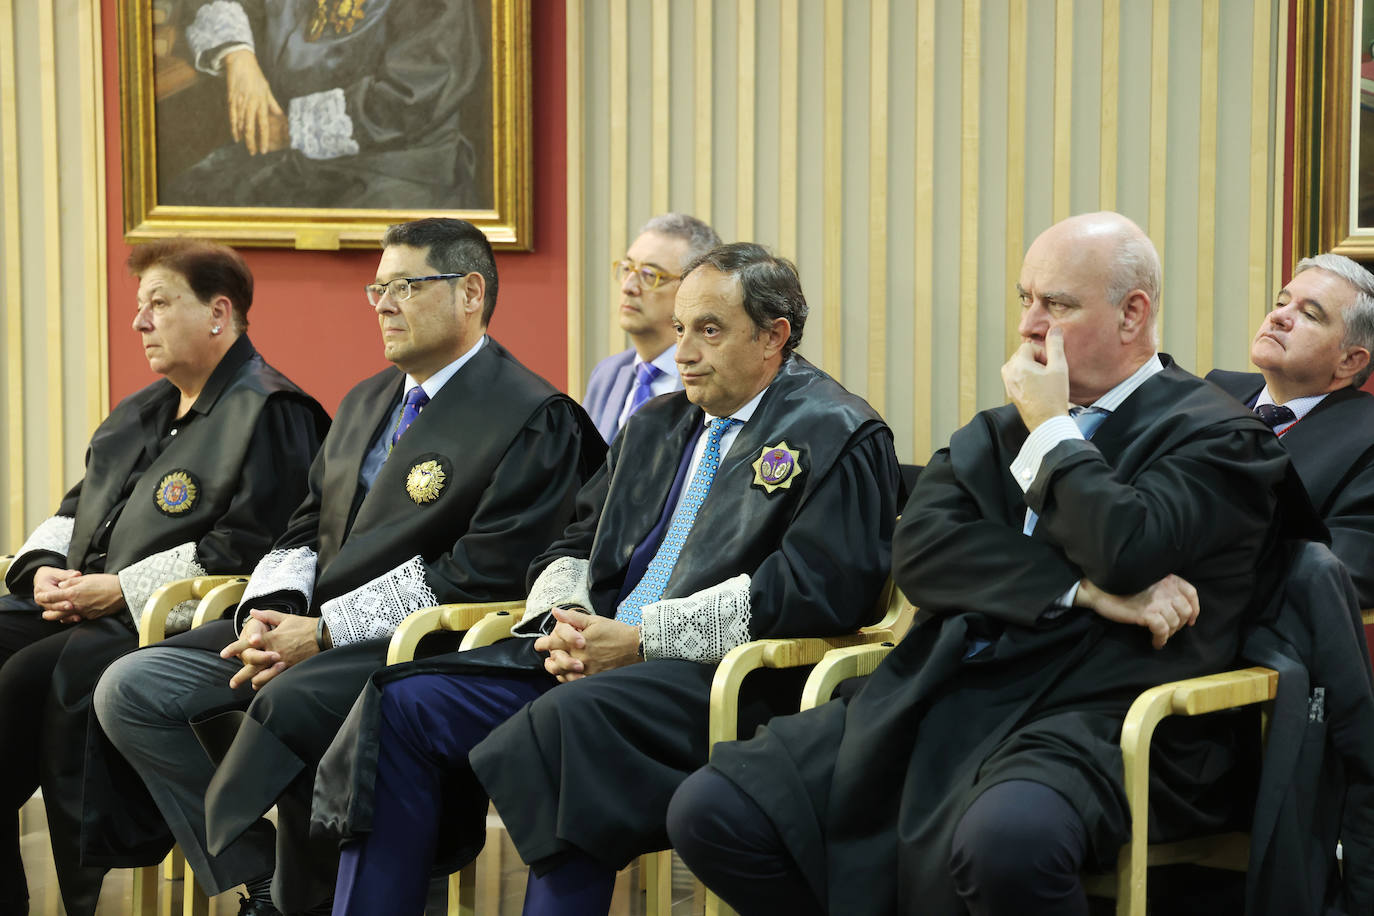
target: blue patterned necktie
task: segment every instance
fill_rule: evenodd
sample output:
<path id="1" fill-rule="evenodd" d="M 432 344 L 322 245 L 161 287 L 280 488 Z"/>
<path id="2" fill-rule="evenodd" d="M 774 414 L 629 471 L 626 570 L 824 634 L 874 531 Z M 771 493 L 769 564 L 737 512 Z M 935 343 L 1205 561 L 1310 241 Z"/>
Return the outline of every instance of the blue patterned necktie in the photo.
<path id="1" fill-rule="evenodd" d="M 1069 414 L 1085 438 L 1090 440 L 1097 429 L 1106 418 L 1110 416 L 1110 412 L 1102 408 L 1092 407 L 1075 407 L 1070 409 Z M 1033 531 L 1038 520 L 1038 515 L 1028 507 L 1022 533 L 1029 536 Z"/>
<path id="2" fill-rule="evenodd" d="M 725 432 L 738 421 L 731 418 L 711 419 L 706 446 L 689 485 L 679 501 L 663 540 L 641 579 L 621 604 L 615 619 L 631 625 L 640 625 L 642 606 L 660 600 L 699 510 L 711 486 L 720 461 L 720 443 Z"/>
<path id="3" fill-rule="evenodd" d="M 635 412 L 648 400 L 653 396 L 652 389 L 652 383 L 663 371 L 651 363 L 640 363 L 636 368 L 636 384 L 633 391 L 626 419 Z"/>
<path id="4" fill-rule="evenodd" d="M 391 447 L 395 446 L 401 437 L 419 415 L 430 399 L 422 387 L 417 385 L 407 393 L 399 422 L 397 427 L 391 438 Z"/>

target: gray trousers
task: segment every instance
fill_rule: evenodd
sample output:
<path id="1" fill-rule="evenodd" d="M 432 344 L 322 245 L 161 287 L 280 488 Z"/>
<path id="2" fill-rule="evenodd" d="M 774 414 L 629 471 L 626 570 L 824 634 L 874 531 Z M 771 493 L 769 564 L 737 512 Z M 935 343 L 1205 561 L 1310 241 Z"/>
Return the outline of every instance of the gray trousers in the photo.
<path id="1" fill-rule="evenodd" d="M 188 724 L 187 704 L 211 688 L 227 689 L 228 680 L 243 667 L 237 659 L 223 660 L 215 652 L 197 648 L 156 646 L 127 654 L 104 671 L 94 695 L 94 710 L 108 738 L 142 777 L 184 855 L 207 894 L 214 895 L 274 871 L 275 841 L 270 825 L 263 821 L 260 829 L 251 829 L 216 857 L 206 851 L 205 792 L 216 767 Z"/>

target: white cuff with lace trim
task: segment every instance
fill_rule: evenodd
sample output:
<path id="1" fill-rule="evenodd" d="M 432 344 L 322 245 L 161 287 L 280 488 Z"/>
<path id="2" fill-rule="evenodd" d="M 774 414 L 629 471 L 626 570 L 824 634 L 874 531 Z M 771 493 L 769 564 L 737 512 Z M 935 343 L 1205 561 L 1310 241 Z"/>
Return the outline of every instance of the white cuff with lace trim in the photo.
<path id="1" fill-rule="evenodd" d="M 512 630 L 514 636 L 537 636 L 542 634 L 542 627 L 546 614 L 555 606 L 561 604 L 576 604 L 587 609 L 592 613 L 587 579 L 589 566 L 588 560 L 570 557 L 559 557 L 547 566 L 536 580 L 527 599 L 525 614 Z"/>
<path id="2" fill-rule="evenodd" d="M 15 555 L 15 563 L 19 563 L 26 553 L 41 552 L 51 552 L 60 554 L 65 558 L 68 554 L 75 521 L 73 517 L 53 516 L 42 522 L 30 535 Z"/>
<path id="3" fill-rule="evenodd" d="M 322 160 L 357 154 L 360 148 L 353 136 L 353 122 L 347 112 L 345 95 L 341 87 L 292 98 L 288 105 L 288 121 L 291 147 L 311 159 Z"/>
<path id="4" fill-rule="evenodd" d="M 646 659 L 668 658 L 715 664 L 732 648 L 750 640 L 750 576 L 743 574 L 683 598 L 661 600 L 645 605 L 642 610 L 641 637 Z"/>
<path id="5" fill-rule="evenodd" d="M 317 556 L 313 548 L 299 547 L 282 550 L 272 550 L 260 560 L 254 569 L 240 601 L 240 607 L 249 607 L 253 599 L 281 592 L 295 592 L 303 597 L 305 605 L 309 606 L 313 593 L 317 563 Z"/>
<path id="6" fill-rule="evenodd" d="M 142 616 L 149 598 L 160 587 L 174 581 L 205 575 L 206 571 L 198 561 L 195 543 L 188 542 L 144 558 L 119 571 L 118 576 L 126 604 L 136 626 L 140 626 Z M 188 628 L 197 605 L 197 601 L 185 601 L 173 608 L 167 620 L 166 632 L 171 633 Z"/>
<path id="7" fill-rule="evenodd" d="M 185 35 L 197 69 L 212 74 L 220 74 L 223 54 L 207 55 L 228 44 L 236 44 L 254 50 L 255 46 L 250 22 L 242 6 L 232 0 L 214 0 L 199 9 L 192 23 L 186 30 Z"/>
<path id="8" fill-rule="evenodd" d="M 332 644 L 338 646 L 390 636 L 404 619 L 417 610 L 438 604 L 438 599 L 428 584 L 422 559 L 417 555 L 402 565 L 349 592 L 324 602 L 320 607 L 327 624 Z"/>

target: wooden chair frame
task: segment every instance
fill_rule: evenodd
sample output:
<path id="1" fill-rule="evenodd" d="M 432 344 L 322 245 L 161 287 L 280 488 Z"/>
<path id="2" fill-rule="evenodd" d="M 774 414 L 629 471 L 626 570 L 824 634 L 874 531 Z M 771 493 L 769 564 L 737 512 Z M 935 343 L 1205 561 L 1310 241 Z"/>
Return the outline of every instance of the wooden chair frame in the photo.
<path id="1" fill-rule="evenodd" d="M 1121 848 L 1115 875 L 1086 875 L 1083 885 L 1093 896 L 1116 896 L 1118 916 L 1146 916 L 1147 868 L 1153 865 L 1188 863 L 1244 871 L 1248 861 L 1249 839 L 1246 833 L 1229 833 L 1171 843 L 1149 845 L 1147 838 L 1150 742 L 1158 724 L 1169 715 L 1193 716 L 1251 705 L 1271 703 L 1276 696 L 1278 675 L 1273 669 L 1254 667 L 1168 683 L 1147 690 L 1134 701 L 1124 720 L 1121 738 L 1124 783 L 1131 815 L 1131 840 Z M 837 686 L 846 679 L 870 674 L 894 647 L 892 644 L 842 648 L 829 653 L 813 670 L 803 691 L 802 708 L 811 708 L 830 700 Z M 1268 706 L 1262 712 L 1262 730 L 1267 734 Z"/>

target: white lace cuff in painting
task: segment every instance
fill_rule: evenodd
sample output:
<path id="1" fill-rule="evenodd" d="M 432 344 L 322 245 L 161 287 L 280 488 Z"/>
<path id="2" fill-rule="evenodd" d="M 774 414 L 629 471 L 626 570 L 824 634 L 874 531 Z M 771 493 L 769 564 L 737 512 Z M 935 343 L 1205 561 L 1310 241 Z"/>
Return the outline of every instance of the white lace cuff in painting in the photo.
<path id="1" fill-rule="evenodd" d="M 119 571 L 118 576 L 125 601 L 136 627 L 140 625 L 142 616 L 149 598 L 160 587 L 173 581 L 205 575 L 206 571 L 198 561 L 195 543 L 188 542 L 144 558 Z M 179 603 L 168 615 L 166 633 L 187 629 L 196 607 L 196 600 Z"/>
<path id="2" fill-rule="evenodd" d="M 231 43 L 246 47 L 251 50 L 255 49 L 252 31 L 246 12 L 240 4 L 231 0 L 214 0 L 201 7 L 185 33 L 196 67 L 204 72 L 218 75 L 222 59 L 222 53 L 207 59 L 207 54 Z"/>
<path id="3" fill-rule="evenodd" d="M 322 160 L 358 154 L 360 147 L 353 137 L 353 122 L 347 113 L 345 96 L 341 87 L 294 98 L 288 103 L 288 120 L 291 146 L 308 158 Z"/>
<path id="4" fill-rule="evenodd" d="M 438 599 L 427 583 L 423 560 L 417 555 L 402 565 L 349 592 L 324 602 L 321 607 L 333 645 L 338 646 L 390 636 L 404 619 L 417 610 L 438 604 Z"/>
<path id="5" fill-rule="evenodd" d="M 527 599 L 525 613 L 512 631 L 517 636 L 541 636 L 544 616 L 556 605 L 568 603 L 575 604 L 592 611 L 587 580 L 589 560 L 570 557 L 559 557 L 546 567 L 536 580 Z"/>
<path id="6" fill-rule="evenodd" d="M 69 551 L 75 518 L 62 516 L 53 516 L 42 522 L 30 535 L 15 555 L 15 563 L 20 562 L 25 554 L 35 552 L 51 552 L 61 554 L 65 559 Z"/>
<path id="7" fill-rule="evenodd" d="M 732 648 L 750 640 L 750 576 L 743 574 L 683 598 L 661 600 L 645 605 L 642 610 L 641 636 L 645 659 L 668 658 L 715 664 Z"/>

